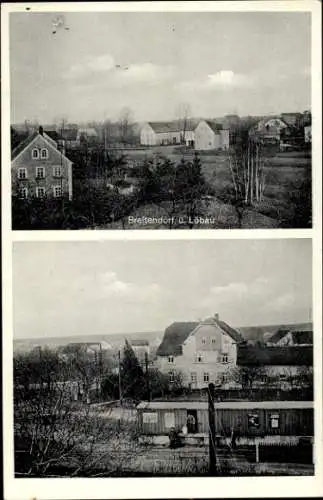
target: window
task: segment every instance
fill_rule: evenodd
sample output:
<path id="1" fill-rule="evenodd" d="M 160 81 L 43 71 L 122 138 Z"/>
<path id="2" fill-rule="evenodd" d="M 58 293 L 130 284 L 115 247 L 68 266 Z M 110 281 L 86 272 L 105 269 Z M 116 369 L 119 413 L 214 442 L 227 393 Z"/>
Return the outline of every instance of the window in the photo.
<path id="1" fill-rule="evenodd" d="M 192 383 L 196 383 L 197 381 L 197 373 L 195 372 L 191 372 L 191 381 Z"/>
<path id="2" fill-rule="evenodd" d="M 203 361 L 203 358 L 201 354 L 197 354 L 195 360 L 196 358 L 196 362 L 199 363 Z"/>
<path id="3" fill-rule="evenodd" d="M 203 378 L 204 382 L 209 382 L 209 373 L 204 373 L 204 374 Z"/>
<path id="4" fill-rule="evenodd" d="M 216 343 L 216 339 L 212 339 L 212 344 L 215 344 Z"/>
<path id="5" fill-rule="evenodd" d="M 54 186 L 53 189 L 53 193 L 55 198 L 58 198 L 62 196 L 62 187 L 60 186 Z"/>
<path id="6" fill-rule="evenodd" d="M 18 179 L 22 180 L 23 179 L 27 179 L 27 169 L 25 168 L 19 168 L 18 171 Z"/>
<path id="7" fill-rule="evenodd" d="M 54 166 L 53 169 L 53 177 L 61 177 L 62 175 L 62 170 L 60 166 Z"/>
<path id="8" fill-rule="evenodd" d="M 27 199 L 28 197 L 28 188 L 26 187 L 22 187 L 24 188 L 20 188 L 19 193 L 19 197 L 22 199 Z"/>
<path id="9" fill-rule="evenodd" d="M 173 137 L 173 144 L 176 144 L 177 142 L 176 137 Z"/>
<path id="10" fill-rule="evenodd" d="M 174 372 L 172 371 L 170 371 L 168 375 L 169 375 L 169 382 L 172 383 L 176 380 L 175 379 Z"/>
<path id="11" fill-rule="evenodd" d="M 39 159 L 39 150 L 35 148 L 32 151 L 32 159 Z"/>
<path id="12" fill-rule="evenodd" d="M 222 357 L 222 363 L 228 363 L 228 355 L 227 354 L 223 354 Z"/>
<path id="13" fill-rule="evenodd" d="M 206 344 L 206 340 L 204 337 L 202 340 L 202 344 Z"/>
<path id="14" fill-rule="evenodd" d="M 45 177 L 45 168 L 43 167 L 36 167 L 36 178 L 39 179 L 44 179 Z"/>
<path id="15" fill-rule="evenodd" d="M 174 357 L 173 356 L 169 356 L 168 358 L 168 362 L 171 363 L 175 362 L 174 361 Z"/>
<path id="16" fill-rule="evenodd" d="M 39 198 L 43 198 L 45 195 L 45 188 L 43 187 L 38 187 L 37 185 L 36 190 L 36 197 Z"/>
<path id="17" fill-rule="evenodd" d="M 42 149 L 41 150 L 41 159 L 47 159 L 48 157 L 48 149 L 44 148 Z"/>

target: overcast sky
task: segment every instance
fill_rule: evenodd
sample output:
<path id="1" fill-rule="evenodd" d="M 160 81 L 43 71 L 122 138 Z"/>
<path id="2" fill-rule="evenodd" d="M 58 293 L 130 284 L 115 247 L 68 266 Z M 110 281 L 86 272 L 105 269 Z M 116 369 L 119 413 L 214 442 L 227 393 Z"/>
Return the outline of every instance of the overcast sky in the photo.
<path id="1" fill-rule="evenodd" d="M 153 331 L 163 331 L 171 322 L 195 320 L 219 313 L 220 317 L 233 326 L 260 325 L 310 321 L 311 314 L 311 241 L 303 239 L 281 240 L 213 240 L 70 242 L 15 242 L 13 252 L 14 338 L 123 333 Z"/>
<path id="2" fill-rule="evenodd" d="M 243 115 L 302 111 L 310 107 L 310 13 L 256 13 L 103 13 L 95 13 L 65 13 L 64 19 L 67 30 L 61 27 L 52 35 L 52 21 L 56 14 L 44 13 L 13 13 L 10 20 L 11 106 L 11 121 L 15 123 L 35 118 L 44 123 L 63 116 L 71 121 L 116 119 L 123 107 L 130 107 L 137 121 L 174 118 L 181 103 L 190 103 L 191 115 L 209 117 L 232 113 Z"/>

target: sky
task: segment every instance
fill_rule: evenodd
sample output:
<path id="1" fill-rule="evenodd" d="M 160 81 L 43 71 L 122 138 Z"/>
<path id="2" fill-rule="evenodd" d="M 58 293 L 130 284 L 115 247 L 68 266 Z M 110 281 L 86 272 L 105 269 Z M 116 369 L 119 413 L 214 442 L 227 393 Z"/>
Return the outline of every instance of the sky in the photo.
<path id="1" fill-rule="evenodd" d="M 74 335 L 106 335 L 115 333 L 150 332 L 162 331 L 174 321 L 197 321 L 215 314 L 232 326 L 251 326 L 311 321 L 312 288 L 311 273 L 311 241 L 307 239 L 241 240 L 119 240 L 85 242 L 15 242 L 13 249 L 13 306 L 14 338 L 59 337 Z"/>
<path id="2" fill-rule="evenodd" d="M 183 104 L 189 104 L 191 117 L 213 117 L 236 113 L 240 115 L 256 115 L 306 110 L 310 108 L 310 81 L 311 67 L 310 44 L 310 13 L 264 12 L 124 13 L 116 13 L 58 13 L 64 24 L 58 28 L 56 34 L 52 34 L 52 25 L 57 13 L 10 13 L 11 123 L 19 123 L 27 119 L 47 123 L 63 118 L 73 122 L 93 120 L 118 119 L 124 108 L 130 108 L 136 121 L 177 119 Z"/>

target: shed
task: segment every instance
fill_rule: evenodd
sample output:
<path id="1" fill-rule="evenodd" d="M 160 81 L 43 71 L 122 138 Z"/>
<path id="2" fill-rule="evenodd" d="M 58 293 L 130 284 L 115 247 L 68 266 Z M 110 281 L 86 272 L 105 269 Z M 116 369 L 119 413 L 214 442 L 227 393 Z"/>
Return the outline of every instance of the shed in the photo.
<path id="1" fill-rule="evenodd" d="M 237 401 L 233 402 L 215 402 L 215 425 L 217 437 L 229 438 L 233 428 L 238 431 L 239 436 L 247 439 L 262 438 L 277 436 L 289 437 L 294 436 L 313 436 L 313 401 Z M 157 401 L 155 402 L 142 402 L 137 406 L 139 427 L 142 434 L 153 436 L 168 435 L 171 428 L 175 428 L 181 431 L 187 425 L 188 436 L 208 436 L 209 429 L 208 418 L 208 403 L 200 401 Z M 195 421 L 193 426 L 188 424 L 189 420 Z"/>

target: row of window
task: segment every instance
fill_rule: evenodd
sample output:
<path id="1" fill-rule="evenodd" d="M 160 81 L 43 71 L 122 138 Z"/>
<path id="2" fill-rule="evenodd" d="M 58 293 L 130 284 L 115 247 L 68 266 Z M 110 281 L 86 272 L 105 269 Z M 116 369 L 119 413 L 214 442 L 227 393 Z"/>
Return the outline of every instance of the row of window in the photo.
<path id="1" fill-rule="evenodd" d="M 27 168 L 23 167 L 19 167 L 21 168 L 18 168 L 17 175 L 19 180 L 23 180 L 28 178 L 28 173 Z M 45 167 L 39 166 L 41 167 L 36 167 L 35 172 L 36 178 L 39 179 L 44 179 L 45 177 Z M 62 170 L 61 166 L 54 166 L 52 172 L 52 176 L 58 178 L 62 176 Z"/>
<path id="2" fill-rule="evenodd" d="M 192 384 L 197 383 L 197 373 L 195 372 L 191 372 L 190 376 L 190 380 Z M 171 371 L 170 371 L 168 375 L 169 377 L 169 382 L 172 383 L 175 381 L 175 372 Z M 208 383 L 210 379 L 209 373 L 208 372 L 204 372 L 203 375 L 203 382 Z"/>
<path id="3" fill-rule="evenodd" d="M 221 357 L 221 362 L 223 363 L 227 363 L 229 362 L 229 358 L 228 354 L 222 354 Z M 202 354 L 197 354 L 195 357 L 195 362 L 198 363 L 203 363 L 203 358 Z M 174 363 L 174 356 L 168 356 L 168 363 Z"/>
<path id="4" fill-rule="evenodd" d="M 58 198 L 62 197 L 63 191 L 61 186 L 54 186 L 52 187 L 53 191 L 53 197 Z M 21 187 L 19 190 L 19 197 L 23 199 L 27 199 L 28 198 L 28 194 L 29 192 L 27 187 Z M 38 187 L 37 185 L 36 190 L 36 197 L 39 198 L 44 198 L 46 194 L 46 191 L 44 187 Z"/>
<path id="5" fill-rule="evenodd" d="M 49 155 L 48 150 L 47 148 L 37 149 L 38 148 L 33 148 L 31 154 L 32 159 L 48 159 Z"/>

